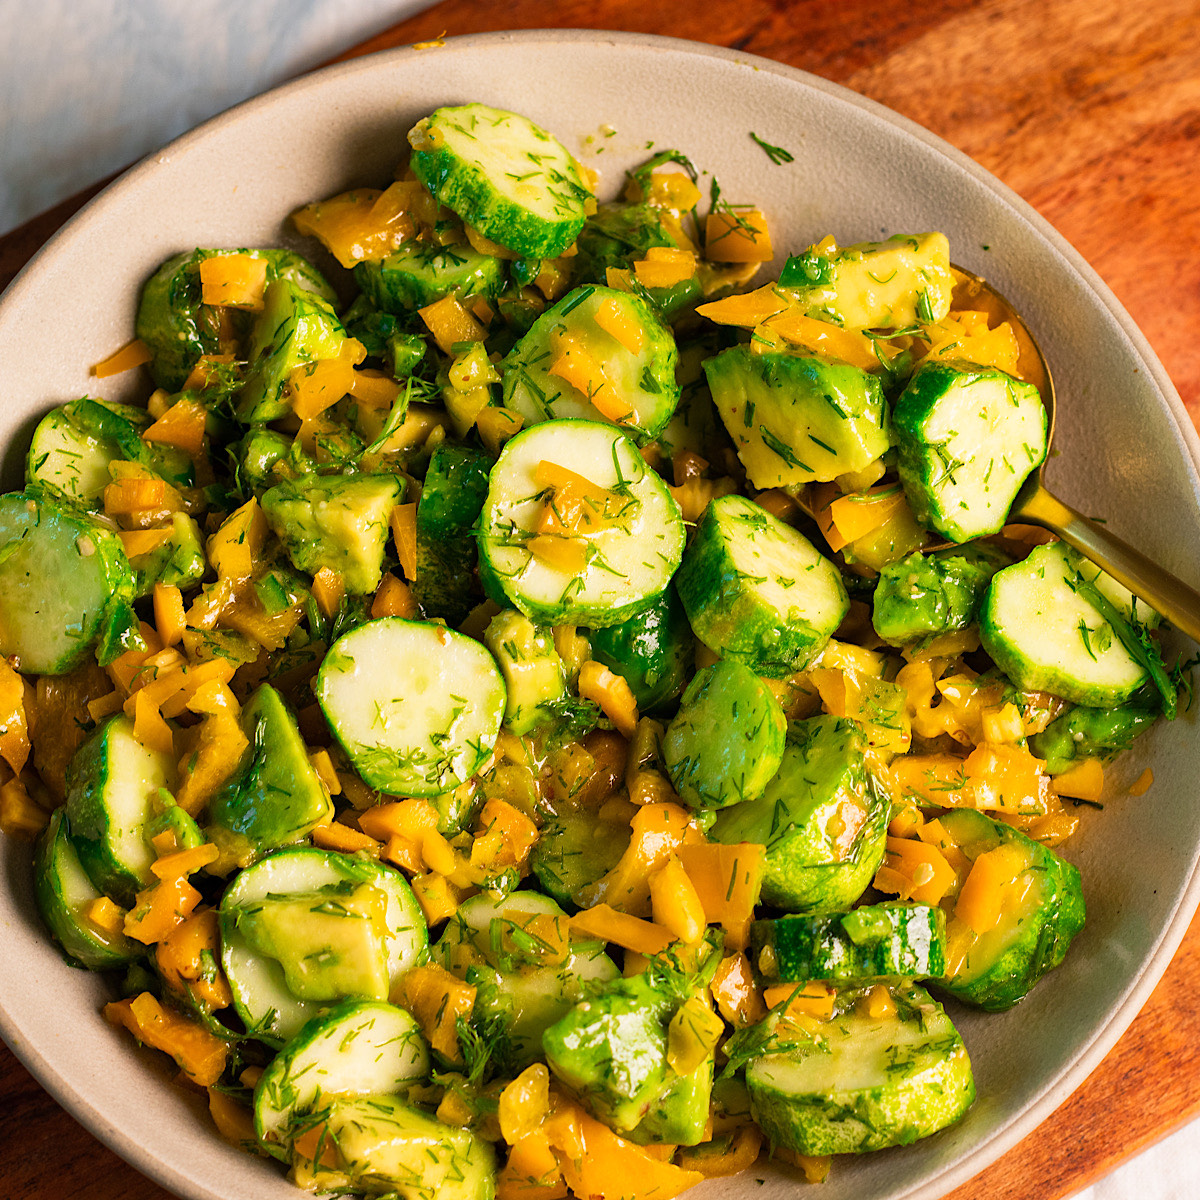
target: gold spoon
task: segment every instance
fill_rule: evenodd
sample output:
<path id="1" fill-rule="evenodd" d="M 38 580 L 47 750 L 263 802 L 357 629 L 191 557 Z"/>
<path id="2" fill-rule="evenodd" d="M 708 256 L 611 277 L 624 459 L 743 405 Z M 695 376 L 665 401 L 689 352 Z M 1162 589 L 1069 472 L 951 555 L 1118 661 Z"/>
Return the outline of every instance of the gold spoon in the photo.
<path id="1" fill-rule="evenodd" d="M 1039 469 L 1026 480 L 1010 509 L 1009 522 L 1037 525 L 1050 531 L 1117 580 L 1188 637 L 1200 643 L 1200 594 L 1100 525 L 1088 519 L 1051 494 L 1044 485 L 1045 459 Z M 956 283 L 952 307 L 987 312 L 991 326 L 1006 320 L 1014 331 L 1020 351 L 1018 369 L 1024 378 L 1038 387 L 1049 417 L 1048 444 L 1053 441 L 1056 401 L 1052 375 L 1040 347 L 1013 306 L 985 280 L 956 266 Z"/>

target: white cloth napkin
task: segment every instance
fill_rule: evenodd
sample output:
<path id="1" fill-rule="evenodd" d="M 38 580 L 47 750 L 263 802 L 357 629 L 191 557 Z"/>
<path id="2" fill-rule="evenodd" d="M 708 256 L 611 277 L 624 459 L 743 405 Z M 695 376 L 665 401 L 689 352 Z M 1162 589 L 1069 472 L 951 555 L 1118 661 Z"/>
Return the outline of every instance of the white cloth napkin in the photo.
<path id="1" fill-rule="evenodd" d="M 0 234 L 7 231 L 92 183 L 136 161 L 212 115 L 316 65 L 428 5 L 431 0 L 0 0 Z"/>

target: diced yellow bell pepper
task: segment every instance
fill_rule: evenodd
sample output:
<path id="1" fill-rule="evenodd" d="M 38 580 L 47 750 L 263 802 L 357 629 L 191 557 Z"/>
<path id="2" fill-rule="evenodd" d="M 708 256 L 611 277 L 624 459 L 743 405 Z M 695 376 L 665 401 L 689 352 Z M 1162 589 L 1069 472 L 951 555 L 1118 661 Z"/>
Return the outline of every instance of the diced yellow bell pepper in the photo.
<path id="1" fill-rule="evenodd" d="M 264 295 L 268 265 L 266 259 L 243 254 L 213 255 L 199 264 L 202 303 L 206 305 L 231 307 L 252 311 L 260 311 L 264 306 Z"/>

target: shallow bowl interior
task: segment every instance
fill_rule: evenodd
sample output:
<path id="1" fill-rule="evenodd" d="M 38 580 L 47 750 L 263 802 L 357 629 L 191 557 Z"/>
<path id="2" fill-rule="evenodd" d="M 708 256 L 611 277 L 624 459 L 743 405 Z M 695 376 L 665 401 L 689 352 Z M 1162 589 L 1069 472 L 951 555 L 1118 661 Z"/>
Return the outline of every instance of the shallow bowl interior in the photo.
<path id="1" fill-rule="evenodd" d="M 31 424 L 46 408 L 84 394 L 122 395 L 130 379 L 91 380 L 87 369 L 130 338 L 139 286 L 165 257 L 190 247 L 298 244 L 281 222 L 293 207 L 354 185 L 388 181 L 414 121 L 438 105 L 476 100 L 520 111 L 550 129 L 602 177 L 601 192 L 615 195 L 625 170 L 655 148 L 676 147 L 717 178 L 728 201 L 757 203 L 768 213 L 779 258 L 830 232 L 842 243 L 934 228 L 947 232 L 956 262 L 993 280 L 1025 316 L 1056 372 L 1060 408 L 1051 486 L 1195 584 L 1200 553 L 1200 447 L 1178 398 L 1148 346 L 1102 283 L 1044 221 L 973 163 L 902 118 L 835 86 L 766 60 L 671 40 L 633 35 L 549 31 L 452 39 L 442 48 L 400 50 L 327 70 L 236 109 L 154 155 L 98 198 L 55 238 L 0 301 L 0 428 L 5 486 L 18 486 Z M 1103 814 L 1091 814 L 1067 853 L 1083 870 L 1090 919 L 1064 965 L 1009 1014 L 985 1017 L 953 1008 L 974 1062 L 980 1098 L 962 1124 L 919 1145 L 837 1164 L 823 1200 L 910 1200 L 939 1196 L 986 1165 L 1059 1104 L 1115 1042 L 1165 968 L 1196 904 L 1195 868 L 1200 836 L 1190 720 L 1155 729 L 1114 773 L 1113 795 L 1151 763 L 1156 782 L 1142 799 L 1116 798 Z M 6 960 L 0 979 L 0 1034 L 72 1112 L 133 1164 L 188 1200 L 293 1200 L 296 1193 L 274 1166 L 222 1144 L 196 1101 L 170 1084 L 167 1067 L 99 1019 L 103 981 L 63 965 L 33 914 L 27 848 L 7 842 L 0 867 L 0 920 Z M 793 1190 L 792 1178 L 762 1164 L 743 1178 L 704 1186 L 710 1195 L 763 1199 Z M 794 163 L 774 165 L 749 134 L 794 153 Z"/>

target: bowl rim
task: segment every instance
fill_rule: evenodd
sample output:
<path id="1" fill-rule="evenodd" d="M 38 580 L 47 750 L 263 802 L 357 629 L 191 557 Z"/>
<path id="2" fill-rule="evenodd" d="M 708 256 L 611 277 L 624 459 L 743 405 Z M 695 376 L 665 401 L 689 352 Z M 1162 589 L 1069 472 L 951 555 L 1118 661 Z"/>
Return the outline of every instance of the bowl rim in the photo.
<path id="1" fill-rule="evenodd" d="M 1193 488 L 1200 470 L 1200 436 L 1169 376 L 1148 341 L 1106 283 L 1075 248 L 1021 196 L 961 150 L 906 116 L 849 88 L 774 59 L 693 40 L 622 30 L 544 28 L 442 36 L 433 42 L 403 45 L 320 67 L 221 111 L 132 165 L 85 204 L 50 237 L 0 294 L 0 314 L 21 303 L 30 278 L 77 226 L 108 207 L 195 143 L 219 134 L 247 114 L 308 90 L 319 90 L 333 80 L 383 70 L 424 53 L 463 52 L 510 43 L 594 46 L 598 43 L 716 59 L 776 75 L 858 109 L 912 137 L 951 162 L 1002 201 L 1060 255 L 1121 329 L 1149 374 L 1171 418 L 1193 473 Z M 1073 1060 L 1048 1079 L 1022 1111 L 934 1176 L 897 1194 L 896 1200 L 935 1200 L 979 1174 L 1047 1119 L 1096 1068 L 1129 1027 L 1164 974 L 1187 931 L 1200 900 L 1200 844 L 1194 849 L 1190 872 L 1141 972 Z M 74 1119 L 136 1169 L 159 1184 L 197 1196 L 195 1182 L 128 1136 L 78 1093 L 73 1084 L 53 1067 L 1 1007 L 0 1035 L 35 1078 Z"/>

